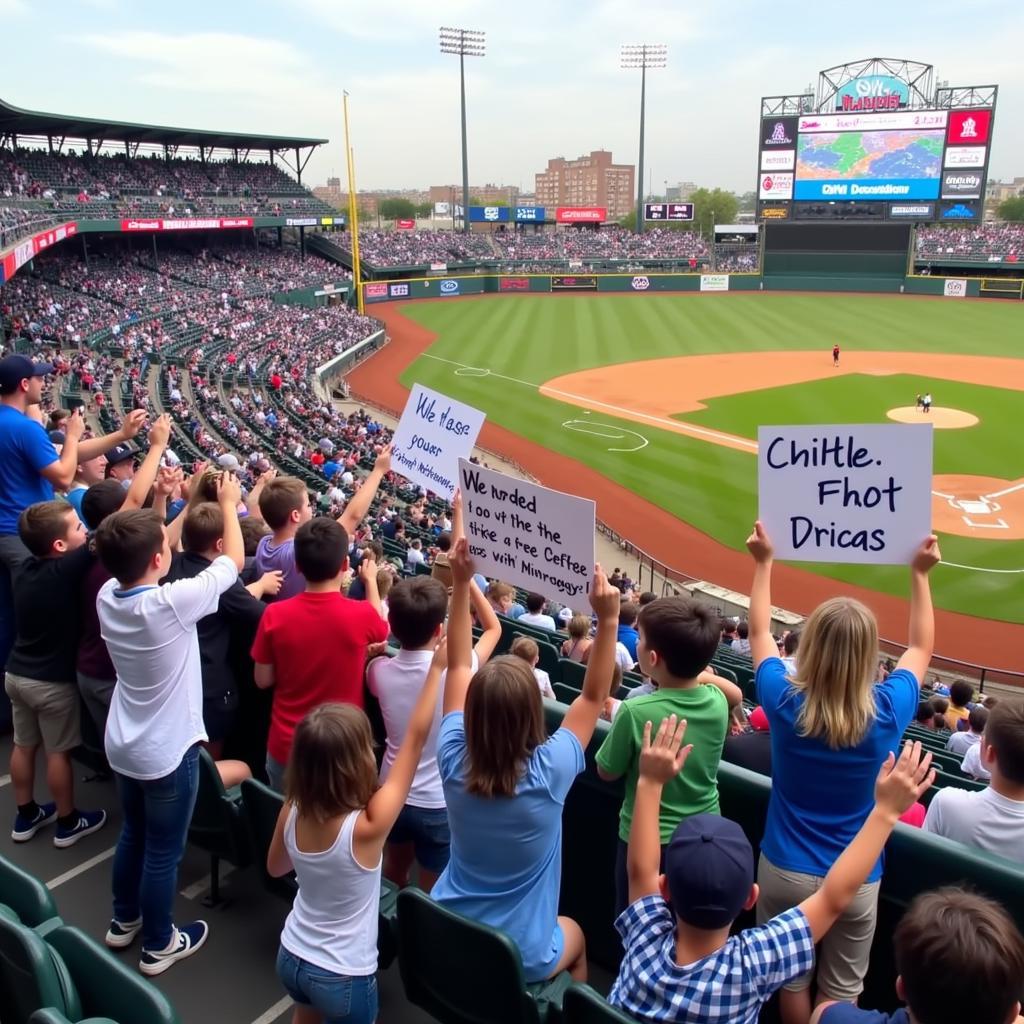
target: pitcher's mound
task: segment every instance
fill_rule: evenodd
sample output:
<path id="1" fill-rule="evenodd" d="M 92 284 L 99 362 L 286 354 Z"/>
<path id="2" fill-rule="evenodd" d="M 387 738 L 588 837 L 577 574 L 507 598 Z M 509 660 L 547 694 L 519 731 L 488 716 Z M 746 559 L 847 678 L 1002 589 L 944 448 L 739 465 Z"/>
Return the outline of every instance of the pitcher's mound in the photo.
<path id="1" fill-rule="evenodd" d="M 975 426 L 979 421 L 978 417 L 965 411 L 949 408 L 932 406 L 930 413 L 926 413 L 916 407 L 909 406 L 890 409 L 887 413 L 887 417 L 891 420 L 903 423 L 932 423 L 936 429 L 957 429 Z"/>

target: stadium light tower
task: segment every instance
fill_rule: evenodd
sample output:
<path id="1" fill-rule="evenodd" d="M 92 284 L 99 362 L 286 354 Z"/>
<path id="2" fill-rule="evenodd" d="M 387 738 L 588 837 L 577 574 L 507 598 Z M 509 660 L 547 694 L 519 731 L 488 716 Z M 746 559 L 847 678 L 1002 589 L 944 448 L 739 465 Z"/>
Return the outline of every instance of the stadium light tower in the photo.
<path id="1" fill-rule="evenodd" d="M 465 75 L 464 64 L 465 57 L 483 57 L 485 52 L 485 35 L 484 31 L 442 27 L 440 31 L 440 49 L 443 54 L 459 55 L 460 61 L 461 117 L 462 167 L 463 195 L 463 231 L 469 232 L 468 212 L 469 199 Z"/>
<path id="2" fill-rule="evenodd" d="M 639 155 L 637 171 L 637 197 L 636 230 L 641 233 L 644 228 L 643 212 L 644 148 L 646 80 L 646 70 L 665 69 L 667 62 L 667 46 L 663 44 L 626 44 L 621 47 L 621 65 L 623 69 L 632 70 L 637 68 L 641 69 L 641 93 L 639 139 Z"/>

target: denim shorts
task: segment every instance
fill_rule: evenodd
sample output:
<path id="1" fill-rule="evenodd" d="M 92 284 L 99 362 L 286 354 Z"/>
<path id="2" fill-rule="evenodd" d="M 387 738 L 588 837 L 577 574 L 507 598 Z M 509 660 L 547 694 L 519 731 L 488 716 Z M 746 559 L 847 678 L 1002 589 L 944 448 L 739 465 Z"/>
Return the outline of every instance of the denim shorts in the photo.
<path id="1" fill-rule="evenodd" d="M 388 842 L 397 844 L 413 842 L 417 864 L 429 871 L 439 874 L 448 866 L 450 845 L 450 832 L 446 808 L 422 808 L 406 804 L 400 813 L 388 838 Z"/>
<path id="2" fill-rule="evenodd" d="M 374 1024 L 378 1011 L 378 995 L 375 975 L 349 977 L 330 972 L 296 956 L 281 946 L 277 958 L 277 973 L 287 993 L 297 1004 L 314 1007 L 323 1017 L 325 1024 Z"/>

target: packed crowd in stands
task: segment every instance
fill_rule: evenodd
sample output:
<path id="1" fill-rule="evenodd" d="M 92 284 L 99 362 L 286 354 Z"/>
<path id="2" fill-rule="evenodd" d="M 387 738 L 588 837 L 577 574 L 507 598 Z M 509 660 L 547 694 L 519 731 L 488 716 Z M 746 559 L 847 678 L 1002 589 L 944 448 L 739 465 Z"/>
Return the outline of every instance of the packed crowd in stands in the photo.
<path id="1" fill-rule="evenodd" d="M 300 888 L 282 934 L 276 969 L 302 1023 L 320 1015 L 366 1024 L 376 1019 L 378 901 L 382 875 L 398 886 L 415 879 L 441 907 L 501 929 L 518 945 L 526 982 L 587 978 L 586 938 L 575 920 L 559 914 L 563 808 L 601 719 L 610 723 L 595 760 L 601 780 L 624 780 L 615 871 L 606 879 L 625 953 L 608 1001 L 638 1021 L 751 1022 L 776 991 L 783 1024 L 810 1024 L 819 1024 L 875 1024 L 889 1018 L 856 1006 L 868 970 L 887 841 L 898 820 L 1024 865 L 1024 710 L 1016 700 L 982 701 L 967 682 L 926 689 L 935 636 L 928 575 L 941 556 L 934 536 L 923 540 L 910 568 L 908 651 L 895 663 L 879 662 L 877 625 L 868 607 L 843 596 L 822 603 L 796 633 L 771 634 L 773 546 L 759 523 L 746 541 L 752 562 L 749 618 L 739 623 L 688 597 L 640 593 L 625 573 L 594 570 L 587 604 L 570 607 L 480 576 L 467 549 L 462 507 L 416 489 L 391 470 L 390 431 L 364 411 L 337 411 L 316 384 L 313 369 L 377 327 L 343 308 L 310 309 L 228 294 L 211 259 L 206 267 L 170 266 L 167 283 L 143 264 L 43 264 L 39 275 L 0 290 L 7 333 L 32 351 L 0 359 L 0 640 L 14 733 L 15 842 L 51 835 L 61 849 L 106 826 L 106 811 L 77 807 L 70 753 L 81 741 L 80 701 L 118 780 L 124 822 L 111 869 L 114 898 L 106 944 L 121 951 L 140 941 L 139 970 L 155 976 L 200 950 L 210 930 L 206 921 L 173 922 L 176 883 L 204 747 L 228 787 L 256 773 L 284 798 L 266 866 L 275 877 L 295 872 Z M 1011 1024 L 1020 1008 L 1024 940 L 998 903 L 956 887 L 918 895 L 892 936 L 905 1010 L 893 1022 Z M 756 765 L 773 780 L 759 863 L 742 828 L 719 813 L 719 760 Z M 560 689 L 559 728 L 545 734 L 543 696 L 555 692 L 537 662 L 548 640 L 583 672 L 578 691 Z M 99 324 L 106 333 L 93 349 L 65 350 L 64 305 L 80 334 Z M 77 389 L 91 398 L 93 434 L 81 413 L 59 410 L 60 397 Z M 257 691 L 271 690 L 269 716 L 257 721 L 245 708 Z M 385 734 L 376 738 L 365 712 L 368 691 L 379 705 Z M 756 702 L 745 697 L 728 666 L 748 672 Z M 963 780 L 947 778 L 945 749 L 964 766 Z M 508 654 L 495 653 L 510 626 L 523 632 Z M 753 909 L 758 924 L 730 936 L 736 918 Z M 143 805 L 161 799 L 161 823 L 144 822 Z M 49 801 L 33 765 L 43 746 Z M 245 657 L 230 654 L 230 635 L 244 637 Z"/>
<path id="2" fill-rule="evenodd" d="M 487 236 L 483 235 L 441 231 L 433 232 L 397 230 L 378 230 L 362 228 L 359 232 L 360 258 L 373 265 L 383 267 L 428 264 L 434 262 L 447 263 L 471 261 L 493 257 L 493 251 Z M 347 232 L 334 237 L 336 243 L 346 251 L 351 251 L 351 237 Z"/>
<path id="3" fill-rule="evenodd" d="M 1015 262 L 1024 258 L 1024 224 L 1007 223 L 986 225 L 977 227 L 941 226 L 920 227 L 917 232 L 917 257 L 984 259 L 998 257 L 1007 262 Z"/>

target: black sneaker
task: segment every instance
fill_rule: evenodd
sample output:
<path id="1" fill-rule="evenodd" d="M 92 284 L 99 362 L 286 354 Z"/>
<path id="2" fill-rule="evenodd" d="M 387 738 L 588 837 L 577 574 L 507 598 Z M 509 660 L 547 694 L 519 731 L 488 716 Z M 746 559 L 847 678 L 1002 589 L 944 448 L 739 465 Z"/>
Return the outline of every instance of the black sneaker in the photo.
<path id="1" fill-rule="evenodd" d="M 57 817 L 56 803 L 51 802 L 39 805 L 35 817 L 30 820 L 19 813 L 16 816 L 11 836 L 13 842 L 26 842 L 32 839 L 40 829 L 54 822 Z"/>
<path id="2" fill-rule="evenodd" d="M 107 818 L 106 811 L 101 810 L 97 811 L 80 811 L 77 821 L 71 826 L 66 828 L 58 825 L 54 838 L 54 847 L 63 848 L 72 846 L 85 836 L 96 832 L 105 825 Z"/>
<path id="3" fill-rule="evenodd" d="M 141 973 L 151 976 L 160 974 L 170 968 L 173 964 L 190 956 L 201 948 L 209 935 L 209 927 L 205 921 L 200 920 L 175 928 L 169 946 L 161 951 L 153 951 L 143 950 L 139 965 Z"/>

